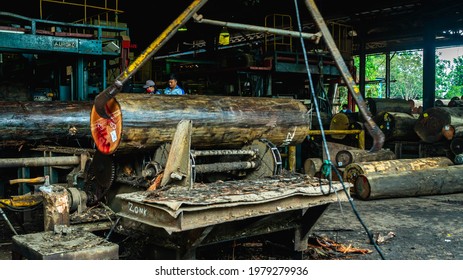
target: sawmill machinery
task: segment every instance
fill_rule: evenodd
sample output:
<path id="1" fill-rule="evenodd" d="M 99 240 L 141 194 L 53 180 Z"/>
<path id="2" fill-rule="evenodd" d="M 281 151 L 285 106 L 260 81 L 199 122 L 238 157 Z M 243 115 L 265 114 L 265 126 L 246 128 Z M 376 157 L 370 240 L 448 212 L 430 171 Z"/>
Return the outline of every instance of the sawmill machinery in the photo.
<path id="1" fill-rule="evenodd" d="M 0 160 L 0 166 L 22 170 L 13 176 L 8 171 L 4 174 L 9 179 L 40 177 L 49 178 L 52 185 L 64 187 L 68 192 L 70 211 L 84 212 L 87 206 L 106 205 L 122 219 L 123 230 L 140 231 L 154 238 L 155 242 L 173 243 L 175 248 L 179 247 L 183 258 L 191 256 L 191 251 L 200 245 L 273 231 L 293 230 L 296 250 L 302 251 L 307 247 L 308 232 L 328 204 L 348 197 L 335 194 L 342 189 L 341 184 L 322 184 L 322 180 L 313 180 L 305 176 L 287 176 L 283 170 L 283 157 L 278 148 L 290 147 L 302 143 L 309 134 L 311 118 L 307 108 L 300 100 L 279 98 L 190 95 L 175 96 L 121 93 L 124 83 L 189 19 L 205 4 L 206 0 L 195 0 L 116 80 L 113 84 L 96 96 L 94 102 L 13 102 L 0 104 L 0 119 L 6 120 L 1 126 L 5 158 Z M 348 84 L 352 80 L 325 26 L 312 1 L 308 1 L 308 6 L 328 43 Z M 365 109 L 363 99 L 350 84 L 374 142 L 372 150 L 382 147 L 383 136 Z M 40 186 L 23 186 L 23 194 L 30 187 L 30 193 L 39 194 Z M 26 152 L 29 157 L 16 157 Z M 116 228 L 113 222 L 111 231 Z"/>

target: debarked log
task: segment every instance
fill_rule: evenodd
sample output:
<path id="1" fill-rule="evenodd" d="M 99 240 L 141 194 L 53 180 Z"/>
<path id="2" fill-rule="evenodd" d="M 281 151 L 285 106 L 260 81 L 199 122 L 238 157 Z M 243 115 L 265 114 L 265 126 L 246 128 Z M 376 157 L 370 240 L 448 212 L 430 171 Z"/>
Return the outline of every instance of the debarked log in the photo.
<path id="1" fill-rule="evenodd" d="M 92 140 L 91 132 L 89 127 L 90 119 L 90 113 L 92 106 L 92 102 L 82 101 L 46 101 L 34 102 L 0 102 L 0 146 L 18 146 L 28 142 L 34 143 L 46 141 L 57 142 L 64 140 L 84 139 L 88 140 Z"/>
<path id="2" fill-rule="evenodd" d="M 378 151 L 372 152 L 367 150 L 359 149 L 351 149 L 347 150 L 342 150 L 337 153 L 335 158 L 337 167 L 345 167 L 350 164 L 356 162 L 361 162 L 380 161 L 396 159 L 395 153 L 387 149 L 382 149 Z"/>
<path id="3" fill-rule="evenodd" d="M 460 181 L 463 175 L 463 165 L 454 165 L 452 166 L 442 167 L 430 169 L 426 169 L 415 171 L 406 171 L 386 173 L 375 173 L 359 175 L 354 185 L 358 197 L 364 200 L 386 198 L 409 197 L 431 195 L 447 194 L 463 192 L 463 186 Z"/>
<path id="4" fill-rule="evenodd" d="M 191 140 L 191 148 L 200 148 L 241 147 L 257 139 L 265 138 L 276 146 L 291 145 L 301 143 L 309 133 L 310 120 L 307 108 L 300 101 L 291 99 L 216 96 L 196 95 L 184 95 L 180 96 L 119 93 L 117 97 L 110 100 L 107 104 L 107 111 L 111 114 L 111 119 L 105 119 L 100 117 L 92 107 L 91 126 L 92 136 L 99 151 L 105 154 L 111 154 L 115 152 L 127 152 L 139 149 L 151 149 L 171 141 L 177 125 L 183 119 L 191 120 L 193 125 Z"/>
<path id="5" fill-rule="evenodd" d="M 352 163 L 345 167 L 343 174 L 343 180 L 355 184 L 358 176 L 363 174 L 380 173 L 394 173 L 404 171 L 414 171 L 442 167 L 450 166 L 455 164 L 447 157 L 426 157 L 428 158 L 406 159 L 398 159 L 392 160 L 380 161 L 357 163 Z M 355 187 L 350 191 L 356 192 Z"/>
<path id="6" fill-rule="evenodd" d="M 419 114 L 411 114 L 399 112 L 392 112 L 388 111 L 379 113 L 373 118 L 375 122 L 379 127 L 384 134 L 386 140 L 402 140 L 411 141 L 418 140 L 418 135 L 415 133 L 414 128 L 416 122 L 419 117 Z"/>
<path id="7" fill-rule="evenodd" d="M 433 107 L 426 110 L 420 115 L 415 124 L 414 129 L 416 133 L 422 141 L 429 143 L 434 143 L 440 141 L 443 137 L 443 132 L 445 132 L 447 126 L 451 126 L 455 127 L 463 125 L 463 107 Z M 447 138 L 450 136 L 446 136 Z"/>

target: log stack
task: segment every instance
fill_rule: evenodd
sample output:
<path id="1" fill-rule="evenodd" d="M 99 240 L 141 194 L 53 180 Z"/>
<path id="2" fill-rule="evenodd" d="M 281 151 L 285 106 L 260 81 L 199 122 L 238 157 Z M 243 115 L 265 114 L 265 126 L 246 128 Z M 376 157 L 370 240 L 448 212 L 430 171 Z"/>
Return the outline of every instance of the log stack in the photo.
<path id="1" fill-rule="evenodd" d="M 385 111 L 378 114 L 373 118 L 375 122 L 383 132 L 385 136 L 385 141 L 415 141 L 419 139 L 418 136 L 414 130 L 415 123 L 419 117 L 419 114 L 412 114 L 406 113 Z"/>

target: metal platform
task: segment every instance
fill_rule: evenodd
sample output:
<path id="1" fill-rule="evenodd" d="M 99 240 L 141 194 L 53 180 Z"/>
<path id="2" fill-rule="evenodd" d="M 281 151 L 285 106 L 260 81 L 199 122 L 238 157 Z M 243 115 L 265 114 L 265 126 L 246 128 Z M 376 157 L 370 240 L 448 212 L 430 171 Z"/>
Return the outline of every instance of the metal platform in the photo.
<path id="1" fill-rule="evenodd" d="M 116 196 L 121 200 L 122 207 L 118 215 L 124 218 L 121 222 L 126 229 L 132 229 L 150 234 L 157 246 L 172 249 L 177 253 L 172 257 L 179 259 L 188 259 L 195 258 L 195 249 L 201 246 L 253 236 L 285 231 L 290 232 L 295 235 L 289 237 L 293 242 L 295 252 L 306 250 L 308 235 L 310 230 L 329 204 L 339 201 L 347 201 L 348 198 L 339 182 L 333 182 L 331 188 L 326 180 L 322 179 L 322 185 L 319 184 L 319 179 L 301 174 L 292 174 L 288 176 L 277 176 L 265 179 L 221 182 L 206 184 L 196 183 L 191 189 L 182 187 L 172 187 L 166 190 L 120 194 Z M 349 183 L 345 183 L 346 191 L 353 185 Z"/>

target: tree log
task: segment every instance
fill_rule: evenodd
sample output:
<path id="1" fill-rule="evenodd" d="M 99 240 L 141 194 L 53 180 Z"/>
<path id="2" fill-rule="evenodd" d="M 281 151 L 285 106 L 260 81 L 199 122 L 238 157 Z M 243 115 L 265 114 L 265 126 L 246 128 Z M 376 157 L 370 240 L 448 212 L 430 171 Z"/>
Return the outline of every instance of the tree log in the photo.
<path id="1" fill-rule="evenodd" d="M 309 133 L 309 127 L 310 121 L 307 109 L 300 101 L 289 99 L 215 96 L 193 95 L 174 96 L 164 95 L 130 94 L 123 93 L 107 102 L 107 110 L 112 114 L 112 119 L 108 120 L 100 117 L 92 107 L 91 122 L 92 137 L 101 153 L 108 154 L 113 153 L 117 150 L 121 152 L 129 152 L 135 149 L 148 149 L 155 148 L 166 142 L 171 141 L 177 125 L 182 119 L 188 119 L 192 121 L 193 125 L 191 144 L 193 148 L 240 147 L 257 139 L 264 138 L 278 146 L 283 146 L 301 143 Z"/>
<path id="2" fill-rule="evenodd" d="M 338 167 L 345 167 L 350 164 L 356 162 L 361 162 L 380 161 L 396 159 L 395 153 L 389 150 L 385 149 L 380 150 L 375 152 L 371 152 L 367 150 L 359 149 L 353 149 L 349 150 L 343 150 L 339 151 L 336 155 L 336 163 Z"/>
<path id="3" fill-rule="evenodd" d="M 443 131 L 445 131 L 445 127 L 451 125 L 455 127 L 459 126 L 463 126 L 463 107 L 433 107 L 424 111 L 419 117 L 415 124 L 414 129 L 416 133 L 422 141 L 429 143 L 434 143 L 440 141 L 443 137 Z"/>
<path id="4" fill-rule="evenodd" d="M 61 143 L 68 142 L 76 144 L 76 140 L 88 140 L 89 144 L 93 142 L 89 125 L 90 121 L 90 113 L 92 106 L 92 102 L 81 101 L 75 102 L 46 101 L 42 102 L 0 102 L 0 146 L 18 146 L 27 143 L 33 143 L 38 144 L 43 142 Z M 86 144 L 81 141 L 80 144 Z"/>
<path id="5" fill-rule="evenodd" d="M 375 122 L 380 128 L 383 132 L 385 136 L 385 141 L 395 140 L 399 140 L 414 141 L 419 139 L 417 134 L 415 133 L 414 128 L 416 122 L 419 116 L 418 114 L 411 114 L 399 112 L 380 112 L 373 118 Z"/>
<path id="6" fill-rule="evenodd" d="M 308 176 L 314 177 L 317 172 L 319 172 L 323 162 L 324 161 L 320 158 L 309 158 L 304 161 L 304 173 L 310 175 Z"/>
<path id="7" fill-rule="evenodd" d="M 351 126 L 358 121 L 358 114 L 356 113 L 342 113 L 342 112 L 334 115 L 331 120 L 330 123 L 329 129 L 332 130 L 346 130 L 355 129 L 358 127 L 356 126 Z M 346 138 L 346 134 L 340 134 L 338 135 L 331 135 L 331 138 L 336 139 L 342 139 Z"/>
<path id="8" fill-rule="evenodd" d="M 352 163 L 345 167 L 343 174 L 343 180 L 354 184 L 358 176 L 362 174 L 379 173 L 391 173 L 405 171 L 413 171 L 433 168 L 450 166 L 454 164 L 449 158 L 445 157 L 426 157 L 428 158 L 408 159 L 399 159 L 383 161 L 379 161 L 358 163 Z M 355 194 L 356 190 L 354 185 L 353 191 Z"/>
<path id="9" fill-rule="evenodd" d="M 463 138 L 457 137 L 458 138 L 453 138 L 450 143 L 450 150 L 451 150 L 453 154 L 457 155 L 459 154 L 463 154 Z"/>
<path id="10" fill-rule="evenodd" d="M 377 115 L 382 112 L 399 112 L 404 113 L 411 114 L 412 112 L 410 105 L 408 101 L 404 99 L 399 99 L 377 98 L 366 98 L 367 106 L 374 118 Z"/>
<path id="11" fill-rule="evenodd" d="M 442 167 L 437 168 L 409 171 L 405 171 L 389 173 L 379 173 L 361 174 L 356 180 L 354 187 L 356 190 L 356 195 L 363 200 L 400 197 L 409 197 L 429 195 L 447 194 L 463 192 L 463 185 L 460 183 L 463 176 L 463 166 L 458 165 Z"/>

